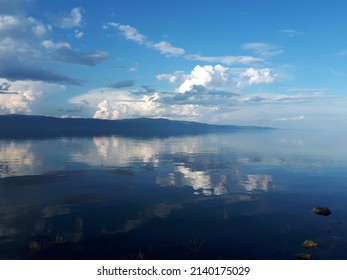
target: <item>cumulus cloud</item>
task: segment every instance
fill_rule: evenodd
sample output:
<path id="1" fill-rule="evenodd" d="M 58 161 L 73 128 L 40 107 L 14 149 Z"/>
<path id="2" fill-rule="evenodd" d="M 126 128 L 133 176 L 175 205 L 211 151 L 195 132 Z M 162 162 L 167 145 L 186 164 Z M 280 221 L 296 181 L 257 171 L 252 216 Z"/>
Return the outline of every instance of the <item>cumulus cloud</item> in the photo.
<path id="1" fill-rule="evenodd" d="M 104 101 L 98 104 L 98 109 L 95 113 L 93 117 L 95 118 L 102 119 L 118 119 L 118 112 L 112 108 L 107 100 L 104 100 Z"/>
<path id="2" fill-rule="evenodd" d="M 203 122 L 247 125 L 252 124 L 257 125 L 270 126 L 275 123 L 280 124 L 285 122 L 289 124 L 293 123 L 298 124 L 307 118 L 301 112 L 308 113 L 310 104 L 304 105 L 308 102 L 317 102 L 326 97 L 309 94 L 305 95 L 261 94 L 253 95 L 245 93 L 234 93 L 229 90 L 209 88 L 201 85 L 194 85 L 189 92 L 181 93 L 178 92 L 134 91 L 124 88 L 103 88 L 95 89 L 69 100 L 70 103 L 79 106 L 83 103 L 87 105 L 84 112 L 89 111 L 90 115 L 96 118 L 111 119 L 118 119 L 140 117 L 159 117 Z M 272 116 L 266 114 L 271 107 Z"/>
<path id="3" fill-rule="evenodd" d="M 213 104 L 217 104 L 218 100 L 225 104 L 227 97 L 232 97 L 232 103 L 235 103 L 235 96 L 239 95 L 234 93 L 242 88 L 256 84 L 266 83 L 270 83 L 274 82 L 276 76 L 272 69 L 266 68 L 260 69 L 250 68 L 240 73 L 234 69 L 217 64 L 218 65 L 196 65 L 189 75 L 181 71 L 177 71 L 172 74 L 159 74 L 155 77 L 159 80 L 165 80 L 174 84 L 178 84 L 175 91 L 180 94 L 185 94 L 189 92 L 190 96 L 182 96 L 176 95 L 173 100 L 181 102 L 186 102 L 189 100 L 195 104 L 200 103 L 204 100 L 210 99 Z M 263 100 L 263 97 L 256 97 L 254 96 L 244 95 L 240 98 L 240 102 L 249 101 L 259 101 L 259 99 Z"/>
<path id="4" fill-rule="evenodd" d="M 214 66 L 210 65 L 202 66 L 198 65 L 192 70 L 190 75 L 187 75 L 183 83 L 177 88 L 177 92 L 184 93 L 192 90 L 195 86 L 199 86 L 215 88 L 222 88 L 228 81 L 228 68 L 218 65 Z"/>
<path id="5" fill-rule="evenodd" d="M 32 93 L 28 92 L 24 92 L 20 94 L 16 93 L 15 93 L 4 95 L 0 95 L 0 112 L 3 113 L 31 113 L 30 105 L 35 98 L 35 97 Z"/>
<path id="6" fill-rule="evenodd" d="M 264 83 L 271 83 L 275 81 L 275 75 L 272 70 L 268 68 L 258 69 L 252 68 L 250 68 L 240 75 L 240 80 L 238 84 L 238 87 L 242 87 L 246 85 L 250 85 Z"/>
<path id="7" fill-rule="evenodd" d="M 157 115 L 158 111 L 157 109 L 158 105 L 157 100 L 158 102 L 159 96 L 155 94 L 151 96 L 144 95 L 141 99 L 137 99 L 133 97 L 129 96 L 128 100 L 121 101 L 111 100 L 113 101 L 105 100 L 98 104 L 98 110 L 94 114 L 93 118 L 106 119 L 115 119 L 124 118 L 132 116 L 150 116 L 152 117 Z"/>
<path id="8" fill-rule="evenodd" d="M 178 104 L 161 97 L 162 94 L 156 92 L 144 93 L 142 94 L 122 89 L 103 88 L 101 89 L 96 89 L 79 96 L 77 96 L 69 100 L 70 103 L 79 105 L 83 101 L 88 103 L 88 107 L 92 110 L 95 110 L 93 114 L 94 118 L 113 119 L 117 119 L 137 117 L 157 117 L 172 118 L 188 120 L 196 120 L 197 117 L 201 116 L 204 109 L 204 105 L 190 104 L 187 102 L 184 104 Z M 171 96 L 176 93 L 170 93 Z"/>
<path id="9" fill-rule="evenodd" d="M 3 79 L 0 79 L 1 88 L 0 93 L 5 93 L 0 95 L 0 113 L 32 113 L 32 107 L 38 100 L 43 94 L 47 94 L 53 92 L 64 89 L 62 86 L 53 85 L 40 82 L 32 82 L 28 81 L 22 82 L 18 81 L 11 83 L 7 80 Z"/>
<path id="10" fill-rule="evenodd" d="M 100 89 L 96 89 L 80 96 L 75 97 L 69 100 L 71 104 L 80 104 L 81 101 L 88 102 L 90 108 L 95 108 L 94 116 L 95 118 L 114 119 L 132 117 L 138 117 L 142 116 L 153 117 L 160 115 L 161 111 L 159 104 L 159 100 L 160 98 L 158 93 L 146 94 L 139 95 L 126 90 L 113 88 L 104 88 Z"/>
<path id="11" fill-rule="evenodd" d="M 62 28 L 67 29 L 76 27 L 80 27 L 82 23 L 83 19 L 81 12 L 81 8 L 79 7 L 75 7 L 77 8 L 73 8 L 70 13 L 69 16 L 63 17 L 60 21 L 59 26 Z"/>

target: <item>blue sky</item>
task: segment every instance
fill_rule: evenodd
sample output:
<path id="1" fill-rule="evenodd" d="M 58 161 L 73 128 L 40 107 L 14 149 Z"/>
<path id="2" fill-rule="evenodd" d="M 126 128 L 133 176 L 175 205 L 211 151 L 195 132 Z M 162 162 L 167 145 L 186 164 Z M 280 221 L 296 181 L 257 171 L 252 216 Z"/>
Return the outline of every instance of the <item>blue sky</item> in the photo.
<path id="1" fill-rule="evenodd" d="M 220 124 L 259 125 L 288 128 L 296 127 L 301 128 L 336 127 L 347 125 L 347 97 L 346 93 L 347 69 L 347 24 L 345 15 L 347 1 L 324 1 L 320 0 L 284 1 L 219 0 L 215 1 L 181 0 L 172 1 L 164 0 L 73 1 L 29 0 L 0 0 L 0 113 L 40 114 L 61 117 L 90 117 L 110 119 L 141 117 L 161 117 L 180 120 L 188 120 Z"/>

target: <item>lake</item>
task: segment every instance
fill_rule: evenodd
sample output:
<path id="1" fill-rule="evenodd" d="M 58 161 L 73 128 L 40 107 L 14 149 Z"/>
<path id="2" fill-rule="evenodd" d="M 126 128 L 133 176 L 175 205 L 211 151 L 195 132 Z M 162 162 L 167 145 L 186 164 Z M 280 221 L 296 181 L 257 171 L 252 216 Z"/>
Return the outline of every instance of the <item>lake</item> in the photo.
<path id="1" fill-rule="evenodd" d="M 238 131 L 227 133 L 161 138 L 128 138 L 120 136 L 23 140 L 15 139 L 0 140 L 0 259 L 294 259 L 297 253 L 310 253 L 313 259 L 347 259 L 347 143 L 346 133 L 338 132 L 266 130 L 262 131 Z M 328 207 L 333 213 L 329 216 L 314 215 L 312 208 L 317 206 Z M 305 249 L 300 246 L 306 240 L 313 240 L 319 245 L 313 249 Z"/>

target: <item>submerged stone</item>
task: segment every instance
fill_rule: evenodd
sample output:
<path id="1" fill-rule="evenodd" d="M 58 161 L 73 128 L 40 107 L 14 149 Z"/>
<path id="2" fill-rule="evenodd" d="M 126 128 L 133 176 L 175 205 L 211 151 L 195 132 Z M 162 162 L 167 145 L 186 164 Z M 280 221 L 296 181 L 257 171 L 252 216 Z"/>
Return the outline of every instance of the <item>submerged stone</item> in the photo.
<path id="1" fill-rule="evenodd" d="M 296 254 L 295 257 L 298 259 L 307 260 L 311 260 L 312 258 L 311 254 L 305 253 L 298 253 L 300 254 Z"/>
<path id="2" fill-rule="evenodd" d="M 318 244 L 311 240 L 306 240 L 302 243 L 302 247 L 306 249 L 311 249 L 317 247 Z"/>
<path id="3" fill-rule="evenodd" d="M 312 210 L 312 212 L 318 215 L 329 216 L 331 213 L 330 209 L 326 207 L 314 207 Z"/>

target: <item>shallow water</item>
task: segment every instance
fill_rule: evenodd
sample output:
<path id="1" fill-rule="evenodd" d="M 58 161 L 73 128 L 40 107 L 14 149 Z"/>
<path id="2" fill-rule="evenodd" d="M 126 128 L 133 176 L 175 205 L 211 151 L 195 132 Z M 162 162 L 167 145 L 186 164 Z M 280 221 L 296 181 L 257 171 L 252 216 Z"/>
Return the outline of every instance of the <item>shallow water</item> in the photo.
<path id="1" fill-rule="evenodd" d="M 143 139 L 118 137 L 70 138 L 35 140 L 0 140 L 0 258 L 5 259 L 282 259 L 293 259 L 298 252 L 310 253 L 314 259 L 347 259 L 346 223 L 347 173 L 347 137 L 342 132 L 296 131 L 272 130 L 164 138 Z M 331 208 L 332 215 L 326 217 L 314 215 L 310 210 L 317 205 Z M 307 239 L 314 240 L 319 246 L 311 250 L 301 248 L 300 244 Z"/>

